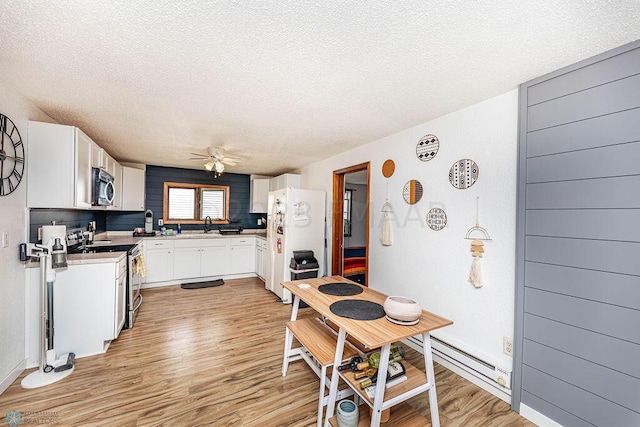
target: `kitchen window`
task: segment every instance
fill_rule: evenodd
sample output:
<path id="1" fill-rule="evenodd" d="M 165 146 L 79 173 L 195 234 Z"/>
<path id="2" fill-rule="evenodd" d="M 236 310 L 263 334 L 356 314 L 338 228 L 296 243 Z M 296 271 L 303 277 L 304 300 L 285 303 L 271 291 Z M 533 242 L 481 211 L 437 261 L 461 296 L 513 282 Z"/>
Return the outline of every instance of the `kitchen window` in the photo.
<path id="1" fill-rule="evenodd" d="M 213 223 L 222 224 L 227 224 L 229 219 L 229 186 L 197 184 L 190 184 L 171 182 L 164 182 L 163 218 L 164 222 L 170 224 L 180 223 L 187 224 L 199 223 L 204 222 L 207 217 L 211 218 Z"/>

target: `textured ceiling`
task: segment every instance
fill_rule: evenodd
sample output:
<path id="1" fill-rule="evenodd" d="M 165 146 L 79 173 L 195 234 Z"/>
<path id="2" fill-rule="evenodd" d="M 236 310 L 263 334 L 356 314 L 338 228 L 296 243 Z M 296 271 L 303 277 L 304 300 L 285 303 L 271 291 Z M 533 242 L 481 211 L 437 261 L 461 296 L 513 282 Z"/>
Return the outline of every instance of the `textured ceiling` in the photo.
<path id="1" fill-rule="evenodd" d="M 640 38 L 640 1 L 566 0 L 561 2 L 548 0 L 526 2 L 418 0 L 395 2 L 376 0 L 342 1 L 173 1 L 3 0 L 0 30 L 0 80 L 61 123 L 77 125 L 118 160 L 168 166 L 202 168 L 202 162 L 188 160 L 191 152 L 205 153 L 209 145 L 221 145 L 246 160 L 227 171 L 273 175 L 291 170 L 399 131 L 513 89 L 522 82 Z"/>

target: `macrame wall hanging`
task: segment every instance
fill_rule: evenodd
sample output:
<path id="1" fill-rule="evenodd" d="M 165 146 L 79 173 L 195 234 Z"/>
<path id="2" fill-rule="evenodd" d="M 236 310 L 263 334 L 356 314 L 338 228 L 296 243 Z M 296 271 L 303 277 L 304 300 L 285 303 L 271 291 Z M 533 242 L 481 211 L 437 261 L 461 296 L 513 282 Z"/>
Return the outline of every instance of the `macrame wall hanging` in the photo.
<path id="1" fill-rule="evenodd" d="M 484 241 L 491 241 L 488 231 L 479 225 L 479 197 L 477 197 L 476 225 L 468 230 L 465 239 L 471 240 L 471 252 L 473 259 L 468 280 L 472 284 L 477 288 L 483 287 L 483 281 L 482 270 L 480 260 L 483 256 L 484 252 Z"/>
<path id="2" fill-rule="evenodd" d="M 389 200 L 389 185 L 387 182 L 387 195 L 386 200 L 382 207 L 381 211 L 383 215 L 382 229 L 380 237 L 380 243 L 384 246 L 392 246 L 392 240 L 391 217 L 393 213 L 393 208 Z"/>

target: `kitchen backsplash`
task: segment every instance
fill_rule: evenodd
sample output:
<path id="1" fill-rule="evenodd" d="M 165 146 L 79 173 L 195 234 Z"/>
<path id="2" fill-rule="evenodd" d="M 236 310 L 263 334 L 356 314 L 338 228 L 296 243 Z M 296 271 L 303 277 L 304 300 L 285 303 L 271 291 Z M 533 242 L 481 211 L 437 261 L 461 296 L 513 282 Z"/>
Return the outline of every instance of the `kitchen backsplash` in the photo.
<path id="1" fill-rule="evenodd" d="M 30 220 L 29 241 L 33 243 L 37 241 L 38 228 L 44 225 L 49 225 L 54 221 L 59 225 L 66 225 L 67 229 L 82 227 L 87 227 L 90 221 L 96 221 L 96 228 L 98 233 L 106 231 L 106 216 L 107 212 L 103 211 L 73 210 L 74 209 L 30 209 Z"/>
<path id="2" fill-rule="evenodd" d="M 232 221 L 246 229 L 259 229 L 265 226 L 257 226 L 257 220 L 267 214 L 249 214 L 250 202 L 250 175 L 241 174 L 225 173 L 215 180 L 212 174 L 203 170 L 183 169 L 147 165 L 145 180 L 146 208 L 152 210 L 154 217 L 154 230 L 158 229 L 157 220 L 162 217 L 164 182 L 202 183 L 230 186 L 229 214 Z M 68 228 L 87 227 L 89 221 L 96 221 L 97 232 L 112 231 L 132 231 L 137 227 L 144 227 L 144 212 L 116 211 L 104 211 L 61 209 L 31 209 L 30 220 L 30 241 L 35 242 L 37 238 L 37 229 L 43 225 L 48 225 L 53 221 Z M 188 225 L 184 223 L 182 230 L 198 230 L 203 228 L 203 224 Z M 176 224 L 172 224 L 167 227 L 176 228 Z"/>

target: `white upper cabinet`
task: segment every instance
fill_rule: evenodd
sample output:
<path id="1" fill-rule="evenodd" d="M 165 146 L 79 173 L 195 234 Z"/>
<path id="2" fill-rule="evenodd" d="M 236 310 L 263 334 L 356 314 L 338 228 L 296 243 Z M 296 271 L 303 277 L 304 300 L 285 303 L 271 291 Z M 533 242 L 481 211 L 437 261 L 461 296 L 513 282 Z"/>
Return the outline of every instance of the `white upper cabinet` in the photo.
<path id="1" fill-rule="evenodd" d="M 300 181 L 301 183 L 300 175 L 296 174 L 284 174 L 270 179 L 269 191 L 273 191 L 282 189 L 287 188 L 300 188 Z"/>
<path id="2" fill-rule="evenodd" d="M 114 161 L 112 167 L 113 173 L 110 172 L 114 178 L 114 192 L 113 205 L 108 207 L 108 209 L 113 210 L 122 210 L 123 188 L 123 167 L 118 163 Z"/>
<path id="3" fill-rule="evenodd" d="M 76 127 L 46 123 L 30 121 L 29 126 L 28 152 L 27 159 L 27 207 L 42 208 L 91 208 L 91 167 L 92 143 L 91 139 Z"/>
<path id="4" fill-rule="evenodd" d="M 92 197 L 93 167 L 104 169 L 115 178 L 115 188 L 114 205 L 108 209 L 120 210 L 122 205 L 123 186 L 122 167 L 106 152 L 77 127 L 42 122 L 30 121 L 28 133 L 27 176 L 27 206 L 33 208 L 69 208 L 88 209 L 92 208 Z M 94 207 L 98 209 L 104 209 L 104 207 Z"/>
<path id="5" fill-rule="evenodd" d="M 122 173 L 122 199 L 121 210 L 130 211 L 145 211 L 145 170 L 124 166 Z"/>
<path id="6" fill-rule="evenodd" d="M 103 149 L 96 143 L 92 141 L 92 145 L 91 166 L 94 168 L 102 168 L 102 157 Z"/>
<path id="7" fill-rule="evenodd" d="M 250 184 L 250 198 L 251 202 L 250 209 L 250 213 L 267 213 L 268 192 L 269 194 L 270 178 L 255 178 L 251 177 Z"/>

